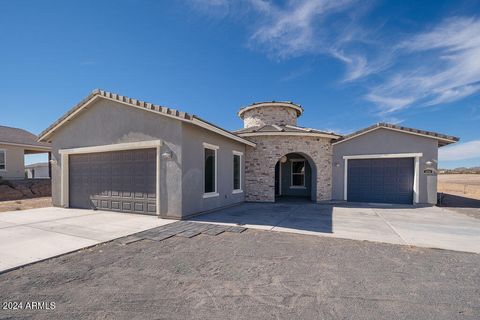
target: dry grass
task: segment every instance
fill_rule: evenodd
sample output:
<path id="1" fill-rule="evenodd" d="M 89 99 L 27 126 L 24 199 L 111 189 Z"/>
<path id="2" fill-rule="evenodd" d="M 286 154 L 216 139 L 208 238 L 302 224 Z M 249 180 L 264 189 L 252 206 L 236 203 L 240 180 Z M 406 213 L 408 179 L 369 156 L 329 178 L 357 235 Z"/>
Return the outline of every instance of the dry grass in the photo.
<path id="1" fill-rule="evenodd" d="M 19 200 L 7 201 L 0 201 L 0 212 L 23 210 L 37 208 L 48 207 L 52 206 L 52 201 L 51 197 L 42 197 L 38 198 L 24 199 Z"/>
<path id="2" fill-rule="evenodd" d="M 480 200 L 480 174 L 445 174 L 438 176 L 438 192 L 443 192 Z"/>

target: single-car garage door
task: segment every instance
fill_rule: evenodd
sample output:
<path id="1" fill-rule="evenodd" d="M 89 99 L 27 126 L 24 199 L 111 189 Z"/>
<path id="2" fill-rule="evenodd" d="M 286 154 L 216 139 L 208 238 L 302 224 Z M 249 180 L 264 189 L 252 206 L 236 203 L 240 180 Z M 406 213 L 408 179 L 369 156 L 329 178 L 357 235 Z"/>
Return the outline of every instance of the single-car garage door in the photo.
<path id="1" fill-rule="evenodd" d="M 392 159 L 348 159 L 348 171 L 347 200 L 357 202 L 397 203 L 402 204 L 412 204 L 413 200 L 414 162 L 414 158 L 396 158 Z"/>
<path id="2" fill-rule="evenodd" d="M 140 150 L 133 150 L 71 155 L 69 157 L 69 206 L 75 208 L 84 208 L 146 214 L 156 214 L 156 149 L 144 149 Z"/>

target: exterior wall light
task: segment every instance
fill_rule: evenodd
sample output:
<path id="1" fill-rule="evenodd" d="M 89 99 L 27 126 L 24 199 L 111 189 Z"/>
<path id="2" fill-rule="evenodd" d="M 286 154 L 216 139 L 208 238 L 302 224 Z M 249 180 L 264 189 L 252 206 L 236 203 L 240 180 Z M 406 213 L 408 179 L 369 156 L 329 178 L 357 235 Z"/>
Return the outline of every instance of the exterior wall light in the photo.
<path id="1" fill-rule="evenodd" d="M 173 158 L 172 153 L 171 151 L 167 151 L 161 154 L 162 159 L 169 160 L 171 160 Z"/>

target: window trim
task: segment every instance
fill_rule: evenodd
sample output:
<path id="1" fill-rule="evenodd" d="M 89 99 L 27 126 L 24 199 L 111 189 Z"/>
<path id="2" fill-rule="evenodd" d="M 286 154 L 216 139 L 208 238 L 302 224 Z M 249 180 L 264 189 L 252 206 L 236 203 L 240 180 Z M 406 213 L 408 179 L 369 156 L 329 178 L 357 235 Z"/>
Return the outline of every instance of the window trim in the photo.
<path id="1" fill-rule="evenodd" d="M 219 146 L 218 146 L 204 142 L 203 145 L 203 189 L 204 189 L 202 198 L 203 197 L 204 199 L 208 198 L 217 197 L 219 196 L 218 189 L 218 152 Z M 213 192 L 205 192 L 205 149 L 213 150 L 215 154 L 214 170 L 215 174 L 215 187 Z"/>
<path id="2" fill-rule="evenodd" d="M 291 168 L 290 173 L 290 189 L 306 189 L 305 181 L 306 159 L 290 159 L 290 163 Z M 293 170 L 293 163 L 296 162 L 303 162 L 304 164 L 304 173 L 294 173 Z M 303 175 L 303 185 L 293 185 L 293 176 L 296 175 Z"/>
<path id="3" fill-rule="evenodd" d="M 4 169 L 0 169 L 0 172 L 6 172 L 7 170 L 7 150 L 5 149 L 0 149 L 0 152 L 3 152 L 4 154 Z"/>
<path id="4" fill-rule="evenodd" d="M 235 154 L 237 157 L 238 155 L 240 159 L 239 166 L 240 166 L 239 171 L 239 189 L 235 189 L 234 186 L 234 182 L 233 180 L 232 187 L 232 194 L 238 194 L 243 193 L 242 184 L 242 172 L 243 174 L 242 166 L 243 168 L 242 164 L 243 152 L 235 151 L 237 150 L 232 150 L 233 157 L 231 158 L 234 159 Z M 235 169 L 236 168 L 233 168 L 233 173 Z"/>

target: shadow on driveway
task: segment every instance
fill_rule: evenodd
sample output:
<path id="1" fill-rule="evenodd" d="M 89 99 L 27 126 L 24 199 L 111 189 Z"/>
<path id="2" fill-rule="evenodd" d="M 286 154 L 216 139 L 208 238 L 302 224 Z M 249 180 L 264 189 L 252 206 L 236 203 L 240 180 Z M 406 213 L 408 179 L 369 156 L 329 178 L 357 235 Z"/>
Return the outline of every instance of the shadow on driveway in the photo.
<path id="1" fill-rule="evenodd" d="M 315 232 L 332 233 L 332 221 L 333 207 L 321 205 L 310 202 L 292 202 L 284 203 L 281 202 L 277 203 L 246 203 L 195 217 L 190 220 L 202 222 L 232 224 L 261 229 L 270 230 L 276 227 L 292 228 Z"/>
<path id="2" fill-rule="evenodd" d="M 232 224 L 268 230 L 283 228 L 292 229 L 310 232 L 329 233 L 333 233 L 333 214 L 335 208 L 348 208 L 360 217 L 366 217 L 368 221 L 369 215 L 379 219 L 371 209 L 411 209 L 415 207 L 404 205 L 372 204 L 360 203 L 316 203 L 308 201 L 289 201 L 287 202 L 265 203 L 246 203 L 236 206 L 201 215 L 193 218 L 190 220 L 202 222 Z M 353 219 L 351 223 L 357 223 Z M 362 225 L 361 220 L 357 224 Z"/>

